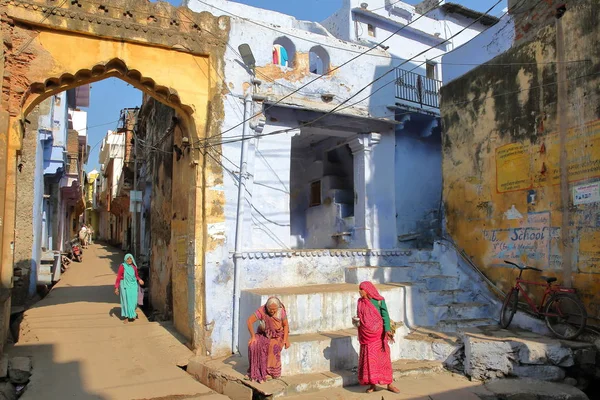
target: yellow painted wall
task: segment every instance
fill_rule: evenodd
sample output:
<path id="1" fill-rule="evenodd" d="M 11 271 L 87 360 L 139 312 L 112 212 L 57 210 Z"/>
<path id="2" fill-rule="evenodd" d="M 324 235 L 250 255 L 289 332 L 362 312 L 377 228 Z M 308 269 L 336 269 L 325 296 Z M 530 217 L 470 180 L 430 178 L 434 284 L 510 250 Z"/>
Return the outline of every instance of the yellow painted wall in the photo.
<path id="1" fill-rule="evenodd" d="M 595 1 L 583 1 L 571 7 L 560 21 L 564 32 L 564 55 L 557 46 L 557 31 L 554 24 L 541 30 L 536 40 L 514 48 L 484 65 L 444 87 L 442 93 L 442 112 L 444 132 L 443 151 L 443 195 L 449 235 L 503 291 L 509 290 L 517 274 L 515 270 L 504 265 L 503 260 L 521 261 L 543 269 L 546 276 L 558 276 L 559 282 L 571 279 L 574 287 L 578 289 L 591 316 L 600 317 L 600 232 L 600 74 L 600 32 L 591 8 Z M 568 173 L 568 204 L 562 204 L 560 177 L 560 132 L 564 135 Z M 564 240 L 571 248 L 572 271 L 567 268 Z M 564 64 L 566 79 L 561 80 L 556 59 L 570 61 Z M 557 82 L 565 84 L 565 95 L 559 94 Z M 539 273 L 527 272 L 525 277 L 539 279 Z M 586 59 L 590 62 L 571 62 Z"/>
<path id="2" fill-rule="evenodd" d="M 20 50 L 24 41 L 33 38 L 22 53 L 5 55 L 2 72 L 10 92 L 4 94 L 0 111 L 0 122 L 9 135 L 0 135 L 0 171 L 5 171 L 0 182 L 0 218 L 2 224 L 2 266 L 0 280 L 4 287 L 10 287 L 12 268 L 10 249 L 13 236 L 16 157 L 22 135 L 21 122 L 34 106 L 48 96 L 77 86 L 111 77 L 118 77 L 176 110 L 191 144 L 197 144 L 200 139 L 217 134 L 220 123 L 213 120 L 222 114 L 222 83 L 219 77 L 223 68 L 223 57 L 229 33 L 229 18 L 215 17 L 207 13 L 197 14 L 187 10 L 185 21 L 175 25 L 168 23 L 181 12 L 168 4 L 157 5 L 143 0 L 130 0 L 128 4 L 134 11 L 126 20 L 118 7 L 100 11 L 95 4 L 85 2 L 76 9 L 70 3 L 55 5 L 51 15 L 46 12 L 46 0 L 31 0 L 39 6 L 25 8 L 19 3 L 8 4 L 4 10 L 7 17 L 20 22 L 3 29 L 4 42 L 13 44 L 8 52 Z M 178 205 L 186 217 L 174 229 L 175 234 L 185 238 L 185 244 L 186 264 L 182 267 L 191 273 L 185 275 L 186 283 L 180 287 L 188 301 L 204 303 L 204 295 L 195 280 L 202 280 L 204 271 L 204 238 L 205 226 L 203 196 L 205 179 L 213 172 L 203 173 L 204 162 L 201 152 L 194 150 L 179 168 L 186 181 L 178 181 L 183 188 L 173 188 L 174 193 L 183 195 L 185 202 Z M 204 304 L 184 304 L 180 300 L 182 318 L 176 319 L 176 327 L 191 340 L 192 346 L 203 346 Z M 15 63 L 13 56 L 24 59 Z"/>

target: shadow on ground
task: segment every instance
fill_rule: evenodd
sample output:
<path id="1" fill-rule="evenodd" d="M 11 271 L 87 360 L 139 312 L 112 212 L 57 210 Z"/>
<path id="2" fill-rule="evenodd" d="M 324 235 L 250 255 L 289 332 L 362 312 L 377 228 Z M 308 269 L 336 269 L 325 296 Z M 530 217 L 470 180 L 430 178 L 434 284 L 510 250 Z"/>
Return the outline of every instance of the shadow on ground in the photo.
<path id="1" fill-rule="evenodd" d="M 8 350 L 10 357 L 30 357 L 34 360 L 31 379 L 24 393 L 20 398 L 22 400 L 35 400 L 40 398 L 35 393 L 44 392 L 44 399 L 62 399 L 71 398 L 81 400 L 108 400 L 104 397 L 90 392 L 85 389 L 82 379 L 81 366 L 79 362 L 59 362 L 53 361 L 56 359 L 53 345 L 43 344 L 37 345 L 33 344 L 31 345 L 22 345 Z M 67 376 L 69 380 L 69 386 L 59 385 L 53 385 L 40 387 L 42 375 Z"/>

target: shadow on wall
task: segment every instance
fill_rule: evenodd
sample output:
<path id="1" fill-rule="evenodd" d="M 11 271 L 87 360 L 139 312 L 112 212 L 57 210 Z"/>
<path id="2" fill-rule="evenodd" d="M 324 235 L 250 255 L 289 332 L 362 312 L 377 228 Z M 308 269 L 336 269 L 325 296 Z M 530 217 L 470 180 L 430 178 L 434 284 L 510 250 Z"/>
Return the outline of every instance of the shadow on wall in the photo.
<path id="1" fill-rule="evenodd" d="M 82 367 L 81 363 L 77 361 L 67 362 L 55 362 L 56 357 L 54 345 L 23 345 L 12 348 L 9 352 L 9 357 L 28 357 L 32 358 L 33 369 L 29 385 L 22 398 L 27 399 L 41 398 L 49 400 L 71 398 L 81 400 L 107 400 L 107 398 L 87 391 L 84 387 L 81 371 Z M 54 383 L 51 385 L 39 385 L 40 379 L 39 378 L 42 374 L 46 376 L 50 375 L 55 378 L 47 380 Z M 66 384 L 59 384 L 62 382 Z"/>

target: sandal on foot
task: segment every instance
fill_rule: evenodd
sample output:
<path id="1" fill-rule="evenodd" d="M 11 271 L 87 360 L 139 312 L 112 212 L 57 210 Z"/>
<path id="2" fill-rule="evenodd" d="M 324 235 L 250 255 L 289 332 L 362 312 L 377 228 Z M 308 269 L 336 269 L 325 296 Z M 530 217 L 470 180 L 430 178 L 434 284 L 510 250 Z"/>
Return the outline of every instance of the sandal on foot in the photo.
<path id="1" fill-rule="evenodd" d="M 369 387 L 366 391 L 366 393 L 372 393 L 374 392 L 376 388 L 375 386 L 373 386 Z"/>

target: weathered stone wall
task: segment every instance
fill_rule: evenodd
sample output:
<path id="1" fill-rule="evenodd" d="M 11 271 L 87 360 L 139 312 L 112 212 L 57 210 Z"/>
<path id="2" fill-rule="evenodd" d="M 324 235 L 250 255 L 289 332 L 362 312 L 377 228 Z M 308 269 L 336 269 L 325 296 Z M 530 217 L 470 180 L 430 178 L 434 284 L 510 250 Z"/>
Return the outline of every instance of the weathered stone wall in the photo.
<path id="1" fill-rule="evenodd" d="M 173 145 L 173 135 L 168 133 L 172 119 L 175 114 L 173 109 L 151 98 L 142 105 L 139 116 L 138 135 L 147 145 L 138 144 L 141 153 L 149 174 L 152 187 L 150 215 L 150 242 L 151 246 L 150 271 L 150 303 L 163 319 L 172 319 L 173 306 L 172 291 L 171 227 L 172 209 L 171 199 L 172 187 L 173 157 L 171 153 Z"/>
<path id="2" fill-rule="evenodd" d="M 46 114 L 49 110 L 49 104 L 50 100 L 46 100 L 35 108 L 27 117 L 30 122 L 27 126 L 23 141 L 19 163 L 21 167 L 18 172 L 15 235 L 14 266 L 14 285 L 12 293 L 12 303 L 16 306 L 23 305 L 27 297 L 30 280 L 30 272 L 32 265 L 32 246 L 34 242 L 34 231 L 33 218 L 35 197 L 33 195 L 36 172 L 43 171 L 43 166 L 36 166 L 36 151 L 38 144 L 38 118 L 44 113 L 40 111 L 45 108 Z"/>
<path id="3" fill-rule="evenodd" d="M 509 12 L 514 20 L 515 43 L 520 44 L 532 40 L 543 27 L 549 24 L 552 24 L 561 6 L 566 5 L 567 9 L 573 4 L 573 5 L 578 1 L 556 0 L 508 0 Z"/>
<path id="4" fill-rule="evenodd" d="M 443 194 L 446 216 L 447 232 L 473 259 L 489 278 L 506 292 L 514 281 L 515 271 L 505 267 L 503 260 L 522 261 L 543 269 L 547 276 L 557 276 L 564 284 L 571 284 L 579 290 L 591 316 L 600 317 L 600 302 L 597 295 L 600 284 L 600 192 L 600 30 L 597 26 L 600 4 L 598 0 L 572 2 L 563 17 L 540 30 L 534 40 L 513 48 L 500 56 L 445 86 L 442 91 L 443 141 Z M 535 279 L 540 274 L 529 272 L 524 277 Z"/>

